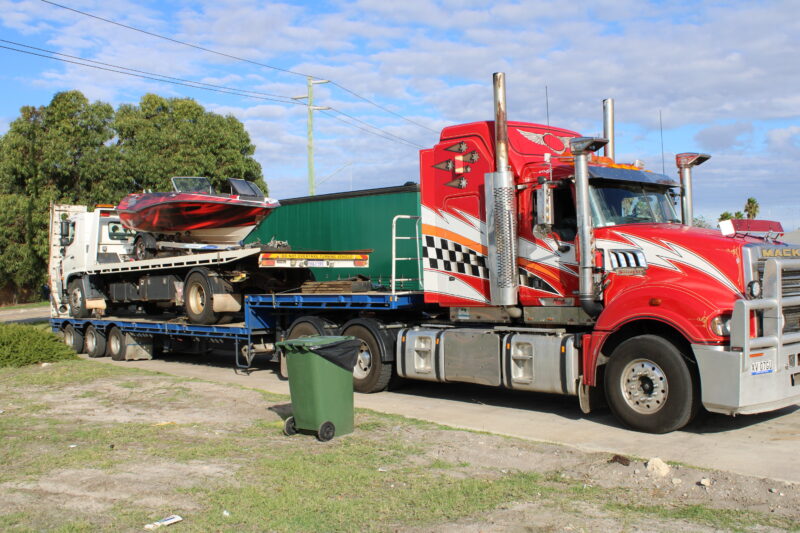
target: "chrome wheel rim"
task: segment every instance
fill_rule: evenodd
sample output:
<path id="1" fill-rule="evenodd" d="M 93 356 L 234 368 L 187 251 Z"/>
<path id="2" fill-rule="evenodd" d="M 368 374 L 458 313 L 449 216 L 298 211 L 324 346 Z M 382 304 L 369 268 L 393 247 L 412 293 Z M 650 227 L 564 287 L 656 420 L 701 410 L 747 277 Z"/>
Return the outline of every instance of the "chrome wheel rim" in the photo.
<path id="1" fill-rule="evenodd" d="M 363 379 L 367 377 L 371 369 L 372 363 L 372 356 L 369 347 L 366 342 L 362 341 L 355 366 L 353 372 L 355 378 L 359 379 Z"/>
<path id="2" fill-rule="evenodd" d="M 87 352 L 94 352 L 96 345 L 96 341 L 95 334 L 93 330 L 87 332 L 85 338 L 85 343 Z"/>
<path id="3" fill-rule="evenodd" d="M 630 362 L 624 367 L 620 380 L 620 386 L 623 397 L 629 407 L 636 412 L 642 414 L 653 414 L 663 408 L 668 396 L 668 383 L 667 378 L 662 368 L 651 360 L 640 358 Z"/>
<path id="4" fill-rule="evenodd" d="M 118 336 L 114 335 L 110 340 L 110 344 L 111 352 L 117 354 L 115 353 L 119 353 L 121 345 Z"/>
<path id="5" fill-rule="evenodd" d="M 190 289 L 189 295 L 188 302 L 193 313 L 198 314 L 202 314 L 205 306 L 205 292 L 202 286 L 195 284 Z"/>

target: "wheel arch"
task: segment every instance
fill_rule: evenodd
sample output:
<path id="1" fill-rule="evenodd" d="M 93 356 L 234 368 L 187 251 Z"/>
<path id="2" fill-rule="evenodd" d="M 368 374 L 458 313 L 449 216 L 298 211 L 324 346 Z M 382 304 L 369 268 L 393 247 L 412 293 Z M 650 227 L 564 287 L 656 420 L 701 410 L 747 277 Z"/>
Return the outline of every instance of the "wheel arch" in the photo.
<path id="1" fill-rule="evenodd" d="M 384 324 L 378 320 L 373 318 L 355 318 L 348 321 L 340 327 L 340 331 L 343 335 L 347 328 L 355 325 L 359 325 L 366 328 L 373 336 L 380 346 L 381 350 L 381 361 L 385 363 L 393 362 L 395 359 L 395 349 L 396 336 L 386 329 Z"/>
<path id="2" fill-rule="evenodd" d="M 663 338 L 677 347 L 684 357 L 688 367 L 694 378 L 700 383 L 699 376 L 699 371 L 690 340 L 678 326 L 669 322 L 648 317 L 637 317 L 623 324 L 614 331 L 604 337 L 595 350 L 593 355 L 589 354 L 595 362 L 593 370 L 593 385 L 602 387 L 603 381 L 604 368 L 616 348 L 624 341 L 642 335 L 654 335 Z"/>

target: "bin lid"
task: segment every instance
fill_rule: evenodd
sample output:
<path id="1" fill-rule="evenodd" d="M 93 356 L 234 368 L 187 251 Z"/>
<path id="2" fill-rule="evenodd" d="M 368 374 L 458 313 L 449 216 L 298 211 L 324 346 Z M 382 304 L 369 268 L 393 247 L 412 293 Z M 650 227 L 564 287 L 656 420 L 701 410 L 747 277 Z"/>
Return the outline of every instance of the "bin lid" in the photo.
<path id="1" fill-rule="evenodd" d="M 287 353 L 297 354 L 308 353 L 313 353 L 327 360 L 348 371 L 352 371 L 356 363 L 361 344 L 361 340 L 351 336 L 306 336 L 275 343 L 278 347 L 286 349 Z"/>

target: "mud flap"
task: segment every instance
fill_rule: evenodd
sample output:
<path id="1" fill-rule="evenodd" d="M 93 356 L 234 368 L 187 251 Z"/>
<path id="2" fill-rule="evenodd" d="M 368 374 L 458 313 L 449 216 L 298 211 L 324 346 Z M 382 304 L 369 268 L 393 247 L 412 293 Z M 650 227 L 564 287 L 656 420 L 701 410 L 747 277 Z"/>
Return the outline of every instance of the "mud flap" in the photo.
<path id="1" fill-rule="evenodd" d="M 136 335 L 129 333 L 125 333 L 125 342 L 126 346 L 125 355 L 125 360 L 148 360 L 153 359 L 153 339 L 152 335 Z"/>

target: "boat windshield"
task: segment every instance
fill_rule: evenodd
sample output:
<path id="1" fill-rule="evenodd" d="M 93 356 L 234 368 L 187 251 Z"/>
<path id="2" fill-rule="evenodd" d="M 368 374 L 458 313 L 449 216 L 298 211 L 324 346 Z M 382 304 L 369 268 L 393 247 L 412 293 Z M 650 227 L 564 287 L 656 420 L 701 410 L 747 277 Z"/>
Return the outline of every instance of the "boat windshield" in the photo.
<path id="1" fill-rule="evenodd" d="M 172 181 L 174 189 L 177 192 L 215 194 L 215 192 L 207 177 L 173 177 Z"/>
<path id="2" fill-rule="evenodd" d="M 590 197 L 591 203 L 592 215 L 595 227 L 637 223 L 680 223 L 681 221 L 675 210 L 672 191 L 670 187 L 655 184 L 609 180 L 592 180 Z"/>
<path id="3" fill-rule="evenodd" d="M 264 198 L 264 194 L 255 183 L 242 179 L 228 178 L 228 181 L 231 187 L 231 193 L 241 196 L 250 196 L 258 198 Z"/>

